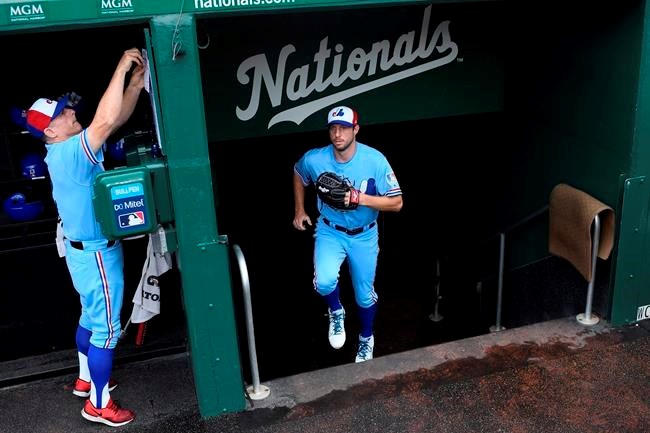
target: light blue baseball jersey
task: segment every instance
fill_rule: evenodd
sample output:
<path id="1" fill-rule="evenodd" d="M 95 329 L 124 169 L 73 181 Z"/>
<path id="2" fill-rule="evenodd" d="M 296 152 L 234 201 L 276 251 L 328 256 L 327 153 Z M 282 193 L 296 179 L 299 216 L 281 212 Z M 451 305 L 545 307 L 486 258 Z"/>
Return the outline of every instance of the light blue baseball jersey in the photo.
<path id="1" fill-rule="evenodd" d="M 86 140 L 86 129 L 79 134 L 74 136 L 63 142 L 46 145 L 47 153 L 45 160 L 52 180 L 53 192 L 53 197 L 57 205 L 59 215 L 64 223 L 63 231 L 66 238 L 77 241 L 98 240 L 105 238 L 96 219 L 92 203 L 92 194 L 93 182 L 98 173 L 104 172 L 102 148 L 95 155 Z"/>
<path id="2" fill-rule="evenodd" d="M 118 242 L 109 247 L 96 220 L 92 202 L 92 188 L 95 177 L 104 170 L 102 163 L 104 154 L 101 149 L 95 154 L 87 142 L 86 129 L 74 136 L 65 141 L 54 144 L 46 145 L 47 153 L 45 160 L 52 180 L 53 196 L 63 223 L 63 231 L 66 238 L 66 261 L 75 288 L 79 294 L 82 307 L 79 323 L 84 329 L 91 331 L 90 343 L 98 348 L 111 349 L 117 344 L 121 330 L 120 311 L 122 306 L 124 285 L 122 245 Z M 72 246 L 70 241 L 82 241 L 83 250 Z"/>
<path id="3" fill-rule="evenodd" d="M 295 165 L 294 170 L 300 177 L 304 186 L 314 183 L 320 174 L 327 171 L 333 172 L 350 180 L 355 188 L 366 194 L 377 196 L 395 196 L 403 194 L 392 168 L 383 154 L 379 151 L 367 145 L 358 142 L 355 154 L 350 160 L 344 163 L 336 161 L 334 154 L 333 145 L 318 148 L 307 151 Z M 339 210 L 324 204 L 318 198 L 318 206 L 322 216 L 334 223 L 350 229 L 365 226 L 376 220 L 378 211 L 366 206 L 361 206 L 353 210 Z"/>

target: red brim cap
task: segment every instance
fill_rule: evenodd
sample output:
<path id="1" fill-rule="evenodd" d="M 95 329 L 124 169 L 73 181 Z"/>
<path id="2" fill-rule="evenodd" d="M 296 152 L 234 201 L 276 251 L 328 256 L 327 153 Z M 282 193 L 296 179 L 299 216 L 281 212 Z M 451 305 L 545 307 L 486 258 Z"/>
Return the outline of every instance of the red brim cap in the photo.
<path id="1" fill-rule="evenodd" d="M 26 117 L 26 126 L 28 131 L 34 136 L 38 138 L 42 137 L 46 128 L 48 127 L 53 119 L 63 112 L 68 102 L 68 96 L 66 95 L 56 101 L 45 98 L 40 98 L 27 110 Z"/>

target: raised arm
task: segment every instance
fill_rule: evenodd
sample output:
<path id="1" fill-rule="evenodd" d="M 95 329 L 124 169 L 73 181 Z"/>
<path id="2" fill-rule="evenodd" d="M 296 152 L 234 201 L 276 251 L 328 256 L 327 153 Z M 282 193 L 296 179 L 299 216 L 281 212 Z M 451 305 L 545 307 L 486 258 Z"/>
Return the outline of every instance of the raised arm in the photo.
<path id="1" fill-rule="evenodd" d="M 114 72 L 110 82 L 99 103 L 94 117 L 87 129 L 87 135 L 88 143 L 95 152 L 99 151 L 106 139 L 128 120 L 133 111 L 140 92 L 144 84 L 144 62 L 139 49 L 133 48 L 124 52 Z M 131 69 L 135 65 L 129 85 L 125 91 L 125 76 Z"/>

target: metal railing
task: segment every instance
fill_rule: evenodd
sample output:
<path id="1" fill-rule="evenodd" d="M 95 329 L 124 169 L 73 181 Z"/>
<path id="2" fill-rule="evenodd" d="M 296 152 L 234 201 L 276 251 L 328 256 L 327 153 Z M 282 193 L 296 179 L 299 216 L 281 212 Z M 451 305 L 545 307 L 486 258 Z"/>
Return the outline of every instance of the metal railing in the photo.
<path id="1" fill-rule="evenodd" d="M 271 390 L 266 386 L 260 384 L 256 350 L 253 319 L 250 287 L 249 276 L 246 262 L 240 247 L 236 243 L 233 247 L 239 266 L 244 296 L 249 357 L 251 366 L 251 372 L 253 384 L 246 389 L 249 397 L 253 400 L 261 400 L 269 396 Z"/>
<path id="2" fill-rule="evenodd" d="M 498 276 L 497 299 L 496 320 L 496 324 L 490 327 L 490 332 L 497 332 L 505 329 L 501 324 L 503 289 L 505 255 L 505 249 L 506 233 L 510 232 L 534 219 L 548 211 L 549 207 L 550 206 L 546 205 L 512 225 L 502 230 L 495 235 L 494 235 L 487 239 L 490 240 L 498 235 L 500 240 L 499 245 L 499 267 Z"/>
<path id="3" fill-rule="evenodd" d="M 439 313 L 439 304 L 442 297 L 440 294 L 441 275 L 440 270 L 440 258 L 438 257 L 436 261 L 436 296 L 434 308 L 434 312 L 429 315 L 429 319 L 434 322 L 442 321 L 444 317 Z"/>
<path id="4" fill-rule="evenodd" d="M 497 234 L 490 237 L 488 241 L 498 235 L 500 240 L 499 245 L 499 265 L 497 295 L 496 321 L 495 325 L 490 327 L 490 332 L 497 332 L 505 329 L 501 324 L 503 289 L 506 233 L 511 231 L 523 225 L 548 211 L 550 206 L 546 205 L 514 224 L 501 231 Z M 598 323 L 600 318 L 592 313 L 592 305 L 596 272 L 596 266 L 598 254 L 600 237 L 600 217 L 596 214 L 593 221 L 593 232 L 591 258 L 591 279 L 589 279 L 585 312 L 577 315 L 575 320 L 584 325 L 594 325 Z"/>
<path id="5" fill-rule="evenodd" d="M 589 280 L 585 313 L 578 314 L 575 320 L 584 325 L 596 325 L 600 320 L 598 316 L 592 314 L 592 303 L 595 281 L 597 260 L 600 240 L 600 229 L 601 227 L 599 215 L 595 215 L 593 222 L 593 232 L 591 264 L 591 279 Z"/>

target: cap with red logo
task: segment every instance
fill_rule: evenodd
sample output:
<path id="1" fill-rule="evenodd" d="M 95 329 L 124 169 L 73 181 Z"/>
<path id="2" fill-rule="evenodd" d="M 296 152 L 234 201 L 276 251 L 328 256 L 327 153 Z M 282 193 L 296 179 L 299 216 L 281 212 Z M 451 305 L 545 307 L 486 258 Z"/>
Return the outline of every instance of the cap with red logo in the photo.
<path id="1" fill-rule="evenodd" d="M 44 135 L 44 131 L 55 117 L 62 113 L 68 102 L 68 97 L 64 96 L 57 101 L 45 98 L 40 98 L 27 110 L 26 117 L 26 126 L 28 131 L 34 136 L 38 138 L 42 137 Z"/>
<path id="2" fill-rule="evenodd" d="M 328 126 L 334 124 L 338 124 L 350 127 L 355 127 L 358 123 L 358 116 L 356 112 L 350 108 L 345 106 L 340 106 L 334 108 L 329 111 L 328 116 Z"/>

